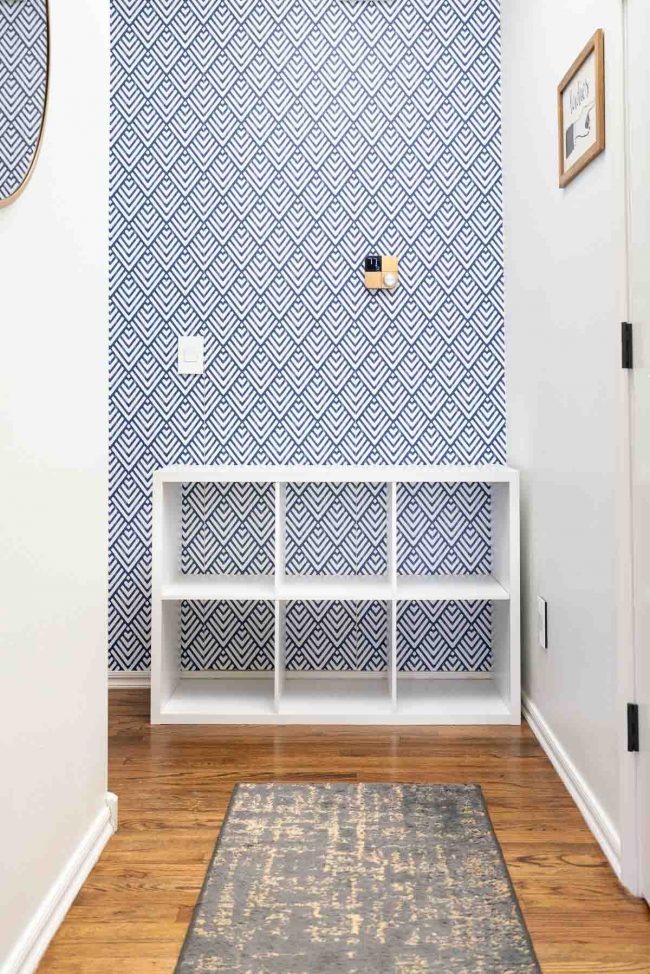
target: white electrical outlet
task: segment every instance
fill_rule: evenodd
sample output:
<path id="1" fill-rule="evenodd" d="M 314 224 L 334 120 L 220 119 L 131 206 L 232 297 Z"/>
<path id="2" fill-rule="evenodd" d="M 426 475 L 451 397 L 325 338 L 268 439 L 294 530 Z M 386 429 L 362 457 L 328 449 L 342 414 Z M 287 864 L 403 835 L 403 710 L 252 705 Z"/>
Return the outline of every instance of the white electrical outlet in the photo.
<path id="1" fill-rule="evenodd" d="M 178 370 L 179 374 L 193 375 L 202 374 L 204 371 L 204 342 L 202 336 L 180 336 L 178 340 Z"/>
<path id="2" fill-rule="evenodd" d="M 548 617 L 547 604 L 546 600 L 538 596 L 537 602 L 538 640 L 541 647 L 547 650 L 548 646 L 548 638 L 547 629 Z"/>

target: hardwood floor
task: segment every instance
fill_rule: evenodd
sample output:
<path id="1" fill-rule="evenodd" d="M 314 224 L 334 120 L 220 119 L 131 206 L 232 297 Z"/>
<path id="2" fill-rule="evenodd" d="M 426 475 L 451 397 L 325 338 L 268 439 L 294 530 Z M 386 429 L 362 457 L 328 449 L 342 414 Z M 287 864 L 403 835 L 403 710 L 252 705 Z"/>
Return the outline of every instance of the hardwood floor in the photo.
<path id="1" fill-rule="evenodd" d="M 650 913 L 645 905 L 624 893 L 548 760 L 527 727 L 359 728 L 149 727 L 147 691 L 121 689 L 110 694 L 110 788 L 119 795 L 120 827 L 75 902 L 39 968 L 39 974 L 172 974 L 233 784 L 240 780 L 470 782 L 481 783 L 544 974 L 650 974 Z"/>

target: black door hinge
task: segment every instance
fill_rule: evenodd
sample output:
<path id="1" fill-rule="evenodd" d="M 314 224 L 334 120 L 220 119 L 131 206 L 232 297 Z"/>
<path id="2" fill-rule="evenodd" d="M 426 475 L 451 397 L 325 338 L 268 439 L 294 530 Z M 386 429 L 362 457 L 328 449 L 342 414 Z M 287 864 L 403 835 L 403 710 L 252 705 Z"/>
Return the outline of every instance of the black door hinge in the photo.
<path id="1" fill-rule="evenodd" d="M 639 752 L 639 715 L 638 704 L 634 703 L 627 703 L 627 748 L 628 752 Z"/>
<path id="2" fill-rule="evenodd" d="M 621 335 L 622 351 L 622 369 L 633 369 L 633 334 L 632 323 L 625 321 L 621 323 L 622 327 Z"/>

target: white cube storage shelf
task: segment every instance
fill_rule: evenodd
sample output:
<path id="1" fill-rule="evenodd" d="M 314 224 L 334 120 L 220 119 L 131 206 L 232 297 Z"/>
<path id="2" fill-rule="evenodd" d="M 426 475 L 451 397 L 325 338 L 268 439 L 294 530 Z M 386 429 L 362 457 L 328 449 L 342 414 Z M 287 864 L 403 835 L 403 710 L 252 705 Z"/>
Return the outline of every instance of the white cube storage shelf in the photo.
<path id="1" fill-rule="evenodd" d="M 222 467 L 176 466 L 154 472 L 151 676 L 152 680 L 151 723 L 519 724 L 520 720 L 519 480 L 517 471 L 505 466 L 264 466 Z M 383 483 L 387 485 L 388 564 L 386 573 L 378 576 L 288 576 L 285 572 L 285 517 L 286 485 L 299 483 Z M 404 576 L 397 573 L 397 488 L 399 484 L 451 483 L 483 483 L 491 486 L 492 573 L 488 575 Z M 184 575 L 181 571 L 182 485 L 193 483 L 273 483 L 275 487 L 275 575 Z M 323 600 L 377 600 L 386 603 L 388 618 L 387 670 L 378 673 L 290 671 L 285 668 L 285 617 L 287 601 Z M 491 601 L 493 667 L 489 673 L 401 673 L 397 667 L 397 606 L 400 601 Z M 185 601 L 268 600 L 275 604 L 275 663 L 273 671 L 194 674 L 180 670 L 180 610 Z"/>

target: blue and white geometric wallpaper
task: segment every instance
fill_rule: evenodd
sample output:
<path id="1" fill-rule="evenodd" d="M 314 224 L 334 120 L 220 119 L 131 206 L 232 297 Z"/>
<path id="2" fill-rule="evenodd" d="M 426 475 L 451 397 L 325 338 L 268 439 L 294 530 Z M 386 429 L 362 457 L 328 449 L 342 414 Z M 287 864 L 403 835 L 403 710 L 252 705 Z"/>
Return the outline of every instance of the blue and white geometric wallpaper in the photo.
<path id="1" fill-rule="evenodd" d="M 385 484 L 307 484 L 287 485 L 286 496 L 286 539 L 285 570 L 288 575 L 379 575 L 387 572 L 387 490 Z"/>
<path id="2" fill-rule="evenodd" d="M 398 573 L 405 575 L 427 575 L 490 574 L 492 566 L 491 549 L 491 493 L 489 485 L 477 483 L 439 484 L 398 484 L 397 493 L 398 520 L 397 525 L 397 557 Z"/>
<path id="3" fill-rule="evenodd" d="M 386 670 L 387 665 L 387 612 L 385 603 L 376 601 L 344 601 L 338 602 L 318 601 L 302 602 L 296 601 L 287 603 L 286 614 L 286 652 L 285 663 L 288 671 L 342 671 L 347 670 L 371 672 Z"/>
<path id="4" fill-rule="evenodd" d="M 491 634 L 492 628 L 492 603 L 483 601 L 465 602 L 413 602 L 398 603 L 397 618 L 397 669 L 401 672 L 485 672 L 491 670 L 492 662 Z"/>
<path id="5" fill-rule="evenodd" d="M 272 575 L 274 571 L 275 499 L 273 484 L 234 484 L 197 483 L 182 485 L 182 514 L 181 569 L 184 574 L 241 574 Z"/>
<path id="6" fill-rule="evenodd" d="M 353 671 L 380 672 L 387 667 L 387 612 L 385 603 L 375 601 L 301 602 L 289 602 L 286 611 L 286 667 L 288 671 Z M 397 604 L 397 664 L 399 672 L 487 672 L 492 666 L 491 632 L 492 606 L 490 602 L 427 603 L 406 602 Z M 272 602 L 182 602 L 181 604 L 181 666 L 185 671 L 220 670 L 272 671 L 274 664 L 274 610 Z"/>
<path id="7" fill-rule="evenodd" d="M 181 668 L 186 671 L 199 671 L 211 669 L 221 671 L 249 670 L 254 671 L 274 671 L 274 634 L 275 628 L 274 603 L 267 601 L 224 601 L 220 602 L 184 601 L 181 605 Z"/>
<path id="8" fill-rule="evenodd" d="M 47 20 L 44 0 L 0 0 L 0 199 L 6 199 L 20 187 L 30 167 L 37 144 L 42 122 L 47 80 Z"/>
<path id="9" fill-rule="evenodd" d="M 151 479 L 154 468 L 171 463 L 500 463 L 505 461 L 500 126 L 499 0 L 185 0 L 112 0 L 111 299 L 110 668 L 116 671 L 149 667 Z M 407 538 L 402 548 L 405 570 L 419 570 L 438 549 L 446 571 L 457 561 L 485 571 L 488 556 L 471 530 L 454 554 L 452 517 L 439 538 Z M 362 286 L 362 260 L 369 251 L 400 254 L 401 283 L 394 293 L 371 293 Z M 207 540 L 198 496 L 184 551 L 185 564 L 225 558 L 220 539 Z M 175 345 L 180 334 L 202 334 L 206 345 L 206 372 L 200 376 L 178 376 Z M 291 563 L 315 571 L 332 556 L 310 542 L 291 551 Z M 241 554 L 249 542 L 232 523 Z"/>

